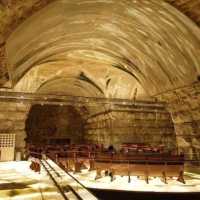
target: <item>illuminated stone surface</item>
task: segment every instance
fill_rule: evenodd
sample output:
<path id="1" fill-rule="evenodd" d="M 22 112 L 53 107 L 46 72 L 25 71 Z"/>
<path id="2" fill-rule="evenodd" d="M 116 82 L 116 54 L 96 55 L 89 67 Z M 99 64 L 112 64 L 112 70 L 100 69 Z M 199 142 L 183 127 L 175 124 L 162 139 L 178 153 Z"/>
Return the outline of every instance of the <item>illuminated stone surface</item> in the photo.
<path id="1" fill-rule="evenodd" d="M 30 162 L 8 162 L 6 163 L 0 163 L 0 199 L 3 200 L 15 199 L 18 200 L 35 200 L 48 199 L 53 200 L 58 199 L 62 199 L 62 197 L 58 192 L 56 188 L 51 181 L 44 170 L 42 168 L 41 174 L 36 173 L 29 169 Z"/>
<path id="2" fill-rule="evenodd" d="M 24 161 L 19 162 L 0 162 L 0 200 L 11 200 L 9 199 L 18 200 L 56 200 L 54 199 L 60 200 L 64 199 L 57 189 L 44 168 L 42 166 L 40 174 L 32 171 L 29 167 L 31 162 Z M 68 199 L 73 200 L 79 199 L 70 191 L 65 189 L 69 184 L 79 196 L 84 199 L 96 200 L 96 198 L 83 187 L 80 185 L 56 165 L 48 159 L 48 161 L 50 164 L 61 176 L 57 182 L 64 191 Z"/>

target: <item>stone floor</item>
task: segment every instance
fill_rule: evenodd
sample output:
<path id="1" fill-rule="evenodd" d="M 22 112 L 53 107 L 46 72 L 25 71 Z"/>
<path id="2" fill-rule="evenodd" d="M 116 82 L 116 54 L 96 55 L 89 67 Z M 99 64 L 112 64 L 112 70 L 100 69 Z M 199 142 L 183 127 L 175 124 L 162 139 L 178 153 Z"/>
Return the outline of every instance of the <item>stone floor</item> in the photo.
<path id="1" fill-rule="evenodd" d="M 40 174 L 34 172 L 29 168 L 30 162 L 22 161 L 18 162 L 0 162 L 0 200 L 47 200 L 45 199 L 51 200 L 62 199 L 61 195 L 57 192 L 57 190 L 54 185 L 49 178 L 44 170 L 45 169 L 42 169 Z"/>
<path id="2" fill-rule="evenodd" d="M 30 162 L 24 161 L 18 162 L 0 162 L 0 200 L 57 200 L 62 199 L 61 195 L 58 193 L 56 188 L 48 177 L 46 173 L 43 168 L 40 174 L 34 172 L 29 168 Z M 131 177 L 131 183 L 128 183 L 128 176 L 123 177 L 117 176 L 115 180 L 111 183 L 109 177 L 104 177 L 95 181 L 94 179 L 95 175 L 95 171 L 89 172 L 86 170 L 82 170 L 82 172 L 77 174 L 71 173 L 77 179 L 88 188 L 92 188 L 121 190 L 134 191 L 173 192 L 200 192 L 200 174 L 190 173 L 185 173 L 186 184 L 180 183 L 173 179 L 168 180 L 168 184 L 164 184 L 159 178 L 152 178 L 149 184 L 146 184 L 144 180 L 140 180 L 135 177 Z"/>
<path id="3" fill-rule="evenodd" d="M 37 173 L 31 170 L 29 166 L 31 162 L 27 161 L 20 161 L 16 162 L 0 162 L 0 200 L 62 200 L 64 199 L 55 186 L 46 171 L 41 166 L 41 172 Z M 57 183 L 64 191 L 67 199 L 73 200 L 77 200 L 79 198 L 75 195 L 78 195 L 83 199 L 88 200 L 96 200 L 97 198 L 93 195 L 70 176 L 64 172 L 61 168 L 52 161 L 48 160 L 46 161 L 55 169 L 57 173 L 59 173 L 60 177 L 55 178 Z M 76 194 L 66 188 L 70 186 Z"/>

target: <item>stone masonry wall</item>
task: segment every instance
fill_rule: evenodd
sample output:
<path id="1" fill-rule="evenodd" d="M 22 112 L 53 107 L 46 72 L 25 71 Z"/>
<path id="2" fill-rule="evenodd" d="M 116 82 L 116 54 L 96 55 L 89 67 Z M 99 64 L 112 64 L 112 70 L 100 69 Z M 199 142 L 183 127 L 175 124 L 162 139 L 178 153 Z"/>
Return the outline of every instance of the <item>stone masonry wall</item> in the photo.
<path id="1" fill-rule="evenodd" d="M 200 83 L 196 83 L 192 85 L 187 87 L 177 89 L 173 91 L 171 91 L 162 95 L 160 95 L 160 99 L 164 100 L 168 102 L 168 109 L 172 116 L 172 119 L 174 124 L 176 135 L 177 144 L 179 151 L 179 152 L 183 152 L 191 159 L 199 159 L 200 157 L 200 91 Z"/>
<path id="2" fill-rule="evenodd" d="M 139 109 L 131 108 L 120 108 L 111 110 L 101 113 L 95 115 L 89 118 L 85 126 L 85 141 L 101 144 L 105 146 L 113 145 L 118 148 L 122 143 L 142 143 L 149 144 L 155 146 L 160 144 L 164 144 L 167 148 L 172 150 L 175 149 L 175 134 L 173 125 L 170 114 L 164 109 L 158 110 L 154 108 L 150 108 L 140 107 Z"/>
<path id="3" fill-rule="evenodd" d="M 0 134 L 5 134 L 3 133 L 10 134 L 8 133 L 12 134 L 14 133 L 16 138 L 16 142 L 15 147 L 16 147 L 16 151 L 19 151 L 24 152 L 25 142 L 24 140 L 26 136 L 25 129 L 25 122 L 27 114 L 29 107 L 27 104 L 8 102 L 0 102 Z"/>

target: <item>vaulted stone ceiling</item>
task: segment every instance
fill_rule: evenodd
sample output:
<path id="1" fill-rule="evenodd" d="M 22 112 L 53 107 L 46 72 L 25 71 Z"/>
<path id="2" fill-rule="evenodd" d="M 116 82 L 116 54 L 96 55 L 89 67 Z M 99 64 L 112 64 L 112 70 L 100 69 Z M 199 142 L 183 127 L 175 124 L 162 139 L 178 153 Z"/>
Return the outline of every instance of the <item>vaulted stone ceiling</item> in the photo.
<path id="1" fill-rule="evenodd" d="M 200 25 L 200 0 L 165 0 L 168 2 L 178 9 L 193 20 L 197 25 Z"/>
<path id="2" fill-rule="evenodd" d="M 13 85 L 17 91 L 38 91 L 50 93 L 63 92 L 74 95 L 100 96 L 124 98 L 132 98 L 136 94 L 143 97 L 160 93 L 195 82 L 200 73 L 200 32 L 198 27 L 182 14 L 163 0 L 95 0 L 63 0 L 57 1 L 49 0 L 9 1 L 3 0 L 2 4 L 0 21 L 2 25 L 0 30 L 1 56 L 1 85 L 5 84 L 8 79 L 7 68 Z M 199 16 L 196 10 L 200 5 L 199 1 L 178 0 L 174 1 L 166 0 L 186 14 L 199 24 Z M 6 51 L 6 60 L 4 59 Z"/>

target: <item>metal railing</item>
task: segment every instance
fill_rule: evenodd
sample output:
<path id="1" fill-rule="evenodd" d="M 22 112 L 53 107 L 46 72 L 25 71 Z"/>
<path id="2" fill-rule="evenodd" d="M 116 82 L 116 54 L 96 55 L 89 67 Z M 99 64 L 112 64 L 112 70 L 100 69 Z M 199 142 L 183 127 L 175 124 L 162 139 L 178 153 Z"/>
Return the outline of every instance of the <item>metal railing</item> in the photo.
<path id="1" fill-rule="evenodd" d="M 65 193 L 67 193 L 66 192 L 53 175 L 52 172 L 57 176 L 55 177 L 62 178 L 62 176 L 49 162 L 45 159 L 41 159 L 45 157 L 47 158 L 53 162 L 58 166 L 71 178 L 76 182 L 79 186 L 80 187 L 84 188 L 91 196 L 94 196 L 84 185 L 69 173 L 66 170 L 61 164 L 62 163 L 57 163 L 57 161 L 56 160 L 45 155 L 42 155 L 42 153 L 34 152 L 30 152 L 30 156 L 34 158 L 39 159 L 40 162 L 43 167 L 58 190 L 59 192 L 65 200 L 69 200 L 71 199 L 67 197 Z M 67 184 L 67 189 L 73 193 L 76 197 L 76 198 L 80 200 L 84 200 L 84 197 L 83 199 L 70 184 Z M 49 166 L 50 170 L 48 168 Z"/>
<path id="2" fill-rule="evenodd" d="M 62 187 L 61 187 L 53 176 L 47 168 L 43 162 L 42 160 L 41 162 L 40 162 L 45 170 L 48 174 L 51 179 L 58 190 L 62 196 L 65 200 L 69 200 L 67 196 L 66 197 L 65 192 Z"/>

